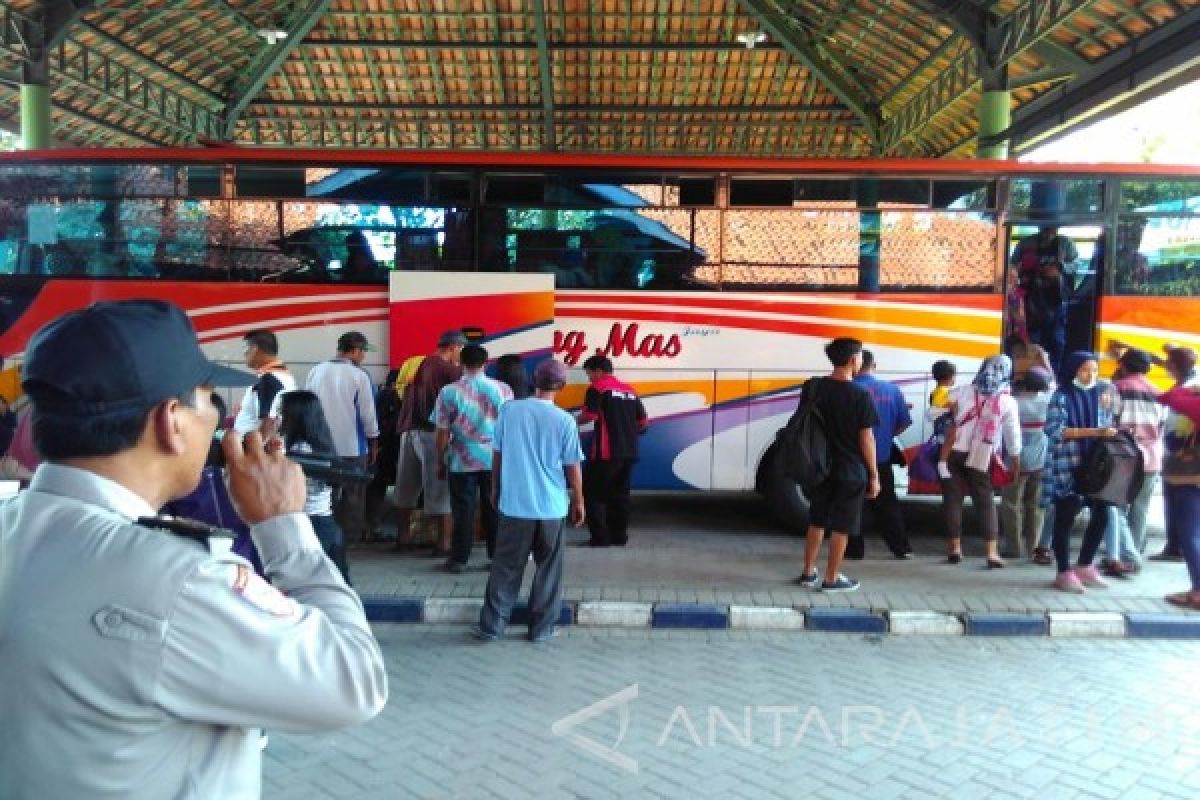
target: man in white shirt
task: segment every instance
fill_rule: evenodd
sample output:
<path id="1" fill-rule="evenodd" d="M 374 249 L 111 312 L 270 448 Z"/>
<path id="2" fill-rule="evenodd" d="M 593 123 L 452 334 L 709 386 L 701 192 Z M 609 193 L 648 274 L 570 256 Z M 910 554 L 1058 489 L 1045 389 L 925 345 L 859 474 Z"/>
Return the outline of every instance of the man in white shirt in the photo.
<path id="1" fill-rule="evenodd" d="M 31 338 L 24 362 L 23 387 L 33 404 L 33 441 L 44 458 L 27 490 L 0 503 L 0 721 L 0 799 L 66 798 L 145 800 L 186 797 L 255 800 L 261 796 L 260 727 L 299 732 L 326 731 L 370 720 L 387 702 L 387 671 L 360 602 L 325 555 L 303 510 L 306 492 L 302 471 L 277 448 L 267 451 L 259 432 L 223 438 L 232 499 L 249 528 L 272 584 L 261 579 L 245 559 L 208 540 L 210 532 L 156 516 L 156 510 L 196 488 L 216 427 L 213 386 L 248 386 L 254 376 L 214 365 L 205 358 L 184 312 L 159 300 L 97 303 L 51 322 Z"/>
<path id="2" fill-rule="evenodd" d="M 374 387 L 369 375 L 361 366 L 370 345 L 363 333 L 352 331 L 340 335 L 337 345 L 337 355 L 334 359 L 317 364 L 309 373 L 305 387 L 317 395 L 330 430 L 337 455 L 350 467 L 364 469 L 374 464 L 377 456 L 379 432 L 374 399 Z M 334 509 L 335 517 L 348 541 L 356 535 L 361 541 L 369 535 L 365 506 L 366 484 L 354 483 L 340 486 Z"/>
<path id="3" fill-rule="evenodd" d="M 286 392 L 296 389 L 296 380 L 279 356 L 278 340 L 275 334 L 268 330 L 253 330 L 244 335 L 244 362 L 258 374 L 258 380 L 247 389 L 235 419 L 234 430 L 243 435 L 254 430 L 263 431 L 263 422 L 269 419 L 278 422 L 281 396 Z"/>

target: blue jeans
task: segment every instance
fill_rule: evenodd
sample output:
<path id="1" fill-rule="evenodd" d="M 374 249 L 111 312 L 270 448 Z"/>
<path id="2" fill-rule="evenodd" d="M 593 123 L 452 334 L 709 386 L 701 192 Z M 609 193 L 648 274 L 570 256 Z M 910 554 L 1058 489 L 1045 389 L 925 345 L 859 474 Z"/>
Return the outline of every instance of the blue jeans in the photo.
<path id="1" fill-rule="evenodd" d="M 1110 506 L 1109 511 L 1109 518 L 1106 528 L 1104 539 L 1104 549 L 1109 559 L 1129 564 L 1140 565 L 1142 560 L 1140 551 L 1133 536 L 1126 512 L 1127 507 Z"/>
<path id="2" fill-rule="evenodd" d="M 338 569 L 346 583 L 350 585 L 348 566 L 345 556 L 345 544 L 343 532 L 332 515 L 321 516 L 311 515 L 309 517 L 318 540 L 326 554 Z"/>
<path id="3" fill-rule="evenodd" d="M 451 561 L 464 566 L 469 560 L 474 539 L 476 507 L 478 503 L 482 528 L 485 534 L 489 559 L 494 558 L 497 522 L 496 510 L 492 500 L 492 473 L 488 470 L 465 472 L 449 472 L 448 485 L 453 523 Z"/>
<path id="4" fill-rule="evenodd" d="M 1168 484 L 1163 486 L 1167 516 L 1168 542 L 1174 533 L 1176 542 L 1183 554 L 1190 578 L 1192 591 L 1200 593 L 1200 486 L 1173 486 Z"/>

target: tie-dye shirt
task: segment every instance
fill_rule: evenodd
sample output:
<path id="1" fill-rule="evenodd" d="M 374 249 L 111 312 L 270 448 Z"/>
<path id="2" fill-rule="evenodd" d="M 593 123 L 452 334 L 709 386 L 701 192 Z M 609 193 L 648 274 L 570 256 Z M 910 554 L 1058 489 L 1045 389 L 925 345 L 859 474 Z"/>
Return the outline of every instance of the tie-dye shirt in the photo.
<path id="1" fill-rule="evenodd" d="M 451 472 L 468 472 L 490 470 L 492 465 L 492 450 L 494 426 L 500 407 L 513 397 L 511 389 L 505 384 L 489 378 L 481 372 L 463 378 L 442 388 L 438 396 L 431 420 L 439 430 L 448 430 L 450 434 L 447 457 L 447 469 Z"/>

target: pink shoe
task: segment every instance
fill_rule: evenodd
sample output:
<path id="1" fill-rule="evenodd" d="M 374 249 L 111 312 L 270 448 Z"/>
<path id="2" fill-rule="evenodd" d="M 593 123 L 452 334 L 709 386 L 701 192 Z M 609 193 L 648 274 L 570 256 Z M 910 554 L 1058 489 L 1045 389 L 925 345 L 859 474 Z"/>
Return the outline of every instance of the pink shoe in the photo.
<path id="1" fill-rule="evenodd" d="M 1075 567 L 1074 572 L 1080 582 L 1086 587 L 1095 588 L 1107 588 L 1108 584 L 1100 575 L 1095 566 L 1089 566 L 1085 567 Z"/>
<path id="2" fill-rule="evenodd" d="M 1081 594 L 1085 593 L 1085 587 L 1072 569 L 1058 574 L 1053 584 L 1056 589 L 1069 593 L 1077 594 Z"/>

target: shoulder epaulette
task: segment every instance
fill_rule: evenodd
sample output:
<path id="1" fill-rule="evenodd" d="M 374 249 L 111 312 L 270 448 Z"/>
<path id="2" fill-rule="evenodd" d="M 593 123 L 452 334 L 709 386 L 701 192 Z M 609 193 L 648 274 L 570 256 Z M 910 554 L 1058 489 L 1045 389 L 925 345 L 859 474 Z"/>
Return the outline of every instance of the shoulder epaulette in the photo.
<path id="1" fill-rule="evenodd" d="M 195 540 L 207 546 L 209 539 L 215 537 L 234 538 L 236 534 L 231 530 L 197 520 L 166 515 L 161 515 L 152 517 L 141 517 L 136 520 L 136 524 L 149 528 L 165 530 L 180 536 Z"/>

